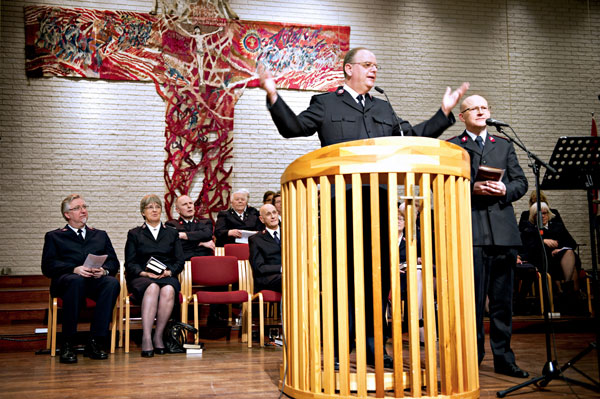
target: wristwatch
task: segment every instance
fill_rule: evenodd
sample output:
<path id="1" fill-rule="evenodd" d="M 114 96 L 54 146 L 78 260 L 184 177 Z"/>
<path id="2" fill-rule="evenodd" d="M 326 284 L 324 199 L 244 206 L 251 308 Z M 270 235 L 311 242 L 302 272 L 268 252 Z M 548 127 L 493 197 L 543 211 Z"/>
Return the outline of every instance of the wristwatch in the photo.
<path id="1" fill-rule="evenodd" d="M 109 271 L 106 269 L 104 269 L 104 275 L 107 276 L 109 275 Z"/>

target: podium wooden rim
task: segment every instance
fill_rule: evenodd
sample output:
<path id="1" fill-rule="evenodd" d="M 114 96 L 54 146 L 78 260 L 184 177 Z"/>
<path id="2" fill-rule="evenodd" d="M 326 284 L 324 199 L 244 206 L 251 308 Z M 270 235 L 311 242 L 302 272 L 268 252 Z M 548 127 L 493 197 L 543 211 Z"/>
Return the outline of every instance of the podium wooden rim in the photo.
<path id="1" fill-rule="evenodd" d="M 281 184 L 305 178 L 323 176 L 342 175 L 358 173 L 433 173 L 456 176 L 470 179 L 470 158 L 467 152 L 459 146 L 443 140 L 420 137 L 383 137 L 371 139 L 356 140 L 323 147 L 302 156 L 291 163 L 285 170 L 281 178 Z"/>

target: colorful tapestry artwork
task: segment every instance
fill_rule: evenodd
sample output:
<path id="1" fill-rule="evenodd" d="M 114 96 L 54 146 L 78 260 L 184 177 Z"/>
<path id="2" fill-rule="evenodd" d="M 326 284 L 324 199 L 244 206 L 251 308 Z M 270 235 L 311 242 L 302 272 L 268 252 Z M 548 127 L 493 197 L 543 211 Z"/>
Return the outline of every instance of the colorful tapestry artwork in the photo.
<path id="1" fill-rule="evenodd" d="M 228 181 L 233 168 L 224 166 L 232 152 L 230 133 L 233 128 L 234 107 L 245 87 L 258 87 L 257 64 L 263 63 L 272 70 L 279 88 L 326 91 L 334 90 L 343 80 L 341 63 L 349 44 L 350 27 L 341 26 L 302 25 L 222 19 L 216 10 L 205 7 L 197 9 L 194 15 L 183 20 L 171 15 L 42 6 L 25 6 L 26 40 L 26 71 L 28 77 L 81 77 L 114 80 L 152 81 L 166 104 L 165 152 L 164 177 L 166 184 L 165 207 L 170 218 L 174 201 L 179 194 L 189 194 L 194 183 L 203 182 L 196 203 L 198 207 L 197 214 L 210 216 L 227 207 L 231 188 Z"/>

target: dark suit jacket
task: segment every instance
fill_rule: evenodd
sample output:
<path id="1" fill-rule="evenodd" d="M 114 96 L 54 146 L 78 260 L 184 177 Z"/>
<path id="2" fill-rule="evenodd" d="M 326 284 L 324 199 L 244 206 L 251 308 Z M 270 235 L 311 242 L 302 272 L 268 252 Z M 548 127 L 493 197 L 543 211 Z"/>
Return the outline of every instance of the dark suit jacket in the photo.
<path id="1" fill-rule="evenodd" d="M 525 229 L 529 222 L 530 210 L 525 210 L 527 211 L 523 211 L 520 217 L 519 222 L 519 231 L 522 231 L 521 232 Z M 554 209 L 550 209 L 553 214 L 555 215 L 553 219 L 551 219 L 555 222 L 559 222 L 564 224 L 563 220 L 558 211 L 558 210 Z"/>
<path id="2" fill-rule="evenodd" d="M 281 246 L 276 243 L 274 239 L 268 231 L 264 230 L 248 238 L 249 240 L 250 262 L 253 272 L 253 276 L 255 284 L 255 293 L 258 287 L 269 286 L 272 281 L 281 277 L 282 260 L 281 259 Z"/>
<path id="3" fill-rule="evenodd" d="M 366 94 L 364 110 L 343 87 L 339 87 L 335 92 L 326 93 L 313 96 L 308 109 L 297 115 L 289 108 L 280 95 L 273 105 L 266 103 L 273 120 L 280 134 L 286 138 L 310 136 L 317 132 L 322 146 L 355 140 L 388 136 L 401 136 L 401 131 L 408 136 L 415 136 L 438 137 L 442 132 L 456 121 L 451 113 L 447 118 L 440 109 L 431 119 L 414 126 L 401 119 L 397 120 L 387 102 Z"/>
<path id="4" fill-rule="evenodd" d="M 537 226 L 527 221 L 521 231 L 521 237 L 523 241 L 523 247 L 524 259 L 537 266 L 541 266 L 543 261 L 542 254 L 542 247 L 537 230 Z M 562 221 L 555 217 L 548 222 L 548 227 L 543 229 L 543 239 L 552 239 L 558 241 L 558 249 L 566 247 L 575 249 L 577 244 L 566 228 Z M 548 260 L 552 259 L 551 253 L 553 249 L 548 248 L 544 244 L 544 248 L 548 254 Z"/>
<path id="5" fill-rule="evenodd" d="M 144 222 L 144 225 L 129 230 L 125 247 L 125 267 L 128 281 L 137 277 L 140 273 L 146 269 L 146 264 L 150 257 L 153 257 L 165 264 L 171 272 L 174 277 L 183 271 L 184 264 L 183 251 L 177 230 L 171 227 L 167 227 L 163 224 L 160 229 L 156 241 Z"/>
<path id="6" fill-rule="evenodd" d="M 195 217 L 192 221 L 187 222 L 181 217 L 176 220 L 174 219 L 170 220 L 165 224 L 168 226 L 173 227 L 179 232 L 186 232 L 188 240 L 181 240 L 185 260 L 189 260 L 191 257 L 198 256 L 205 256 L 214 254 L 212 250 L 203 246 L 197 245 L 202 242 L 206 242 L 212 240 L 213 230 L 212 220 L 203 218 L 201 219 Z"/>
<path id="7" fill-rule="evenodd" d="M 101 255 L 108 255 L 103 266 L 113 276 L 119 271 L 119 262 L 111 242 L 106 232 L 86 226 L 86 234 L 85 239 L 82 243 L 76 233 L 66 225 L 64 228 L 48 232 L 45 236 L 42 257 L 42 271 L 45 276 L 51 278 L 53 281 L 65 274 L 69 274 L 73 273 L 74 268 L 83 265 L 88 254 Z"/>
<path id="8" fill-rule="evenodd" d="M 235 238 L 228 235 L 229 230 L 236 229 L 242 230 L 259 231 L 263 230 L 265 227 L 259 218 L 259 214 L 258 210 L 252 207 L 248 206 L 244 213 L 244 219 L 242 220 L 232 208 L 218 213 L 214 234 L 216 238 L 216 246 L 221 247 L 229 243 L 235 243 Z"/>
<path id="9" fill-rule="evenodd" d="M 518 162 L 514 147 L 509 141 L 498 136 L 487 134 L 483 152 L 479 148 L 477 144 L 465 132 L 459 136 L 447 140 L 462 147 L 469 153 L 471 161 L 471 189 L 480 164 L 505 169 L 502 181 L 506 187 L 506 195 L 502 197 L 493 196 L 471 195 L 471 204 L 473 235 L 473 246 L 504 246 L 517 247 L 521 245 L 521 241 L 512 203 L 520 198 L 527 192 L 528 182 Z"/>

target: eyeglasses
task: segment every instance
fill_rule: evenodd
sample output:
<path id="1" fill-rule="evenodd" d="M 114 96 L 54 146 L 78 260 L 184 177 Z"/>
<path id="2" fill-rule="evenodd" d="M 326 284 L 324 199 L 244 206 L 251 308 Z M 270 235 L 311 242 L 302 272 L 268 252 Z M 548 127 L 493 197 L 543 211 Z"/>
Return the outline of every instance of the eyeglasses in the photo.
<path id="1" fill-rule="evenodd" d="M 378 64 L 370 62 L 354 62 L 348 64 L 357 64 L 362 66 L 363 68 L 368 69 L 373 68 L 376 70 L 380 70 L 381 68 Z"/>
<path id="2" fill-rule="evenodd" d="M 73 208 L 70 208 L 69 211 L 79 212 L 80 211 L 83 209 L 83 210 L 87 210 L 88 209 L 88 205 L 84 204 L 85 205 L 80 205 Z"/>
<path id="3" fill-rule="evenodd" d="M 143 209 L 148 210 L 161 210 L 161 206 L 154 204 L 150 204 L 152 205 L 148 205 Z"/>
<path id="4" fill-rule="evenodd" d="M 461 113 L 465 113 L 473 110 L 477 110 L 479 114 L 480 113 L 484 113 L 491 110 L 491 107 L 485 106 L 478 106 L 474 107 L 468 108 L 462 111 L 461 112 Z"/>

